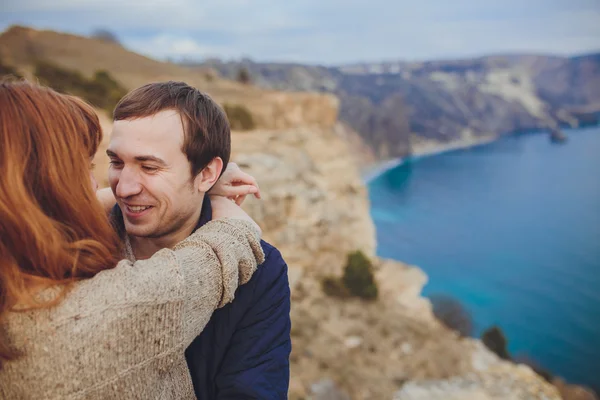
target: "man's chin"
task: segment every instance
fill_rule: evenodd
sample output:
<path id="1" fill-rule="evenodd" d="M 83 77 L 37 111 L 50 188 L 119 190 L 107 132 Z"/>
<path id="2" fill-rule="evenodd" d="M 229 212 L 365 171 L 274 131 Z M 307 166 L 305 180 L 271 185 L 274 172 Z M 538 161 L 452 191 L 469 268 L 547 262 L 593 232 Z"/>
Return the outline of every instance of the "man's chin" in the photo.
<path id="1" fill-rule="evenodd" d="M 125 229 L 128 235 L 132 236 L 141 237 L 152 237 L 155 230 L 151 227 L 145 224 L 132 223 L 125 218 Z"/>

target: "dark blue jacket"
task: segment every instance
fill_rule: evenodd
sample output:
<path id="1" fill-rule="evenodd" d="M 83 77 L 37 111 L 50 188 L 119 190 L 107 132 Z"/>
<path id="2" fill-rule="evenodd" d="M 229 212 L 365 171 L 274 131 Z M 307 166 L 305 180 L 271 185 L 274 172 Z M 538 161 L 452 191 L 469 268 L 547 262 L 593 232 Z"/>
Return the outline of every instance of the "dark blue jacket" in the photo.
<path id="1" fill-rule="evenodd" d="M 238 288 L 233 302 L 216 311 L 203 331 L 186 350 L 186 358 L 198 400 L 227 399 L 287 399 L 289 380 L 289 356 L 291 351 L 290 292 L 286 264 L 278 250 L 262 240 L 261 244 L 265 254 L 265 261 L 257 270 L 249 282 Z M 212 209 L 207 195 L 203 204 L 201 217 L 196 229 L 212 219 Z M 117 221 L 122 222 L 122 214 L 116 205 Z"/>

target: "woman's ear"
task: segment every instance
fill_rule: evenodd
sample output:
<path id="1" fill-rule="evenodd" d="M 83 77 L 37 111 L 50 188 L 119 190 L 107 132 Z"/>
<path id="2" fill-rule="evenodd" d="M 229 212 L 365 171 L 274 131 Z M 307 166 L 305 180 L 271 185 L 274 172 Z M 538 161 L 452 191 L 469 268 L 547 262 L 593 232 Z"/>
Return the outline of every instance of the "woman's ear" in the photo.
<path id="1" fill-rule="evenodd" d="M 201 171 L 200 171 L 194 180 L 195 187 L 201 192 L 207 193 L 214 185 L 218 180 L 221 175 L 223 168 L 223 162 L 220 157 L 216 157 Z"/>

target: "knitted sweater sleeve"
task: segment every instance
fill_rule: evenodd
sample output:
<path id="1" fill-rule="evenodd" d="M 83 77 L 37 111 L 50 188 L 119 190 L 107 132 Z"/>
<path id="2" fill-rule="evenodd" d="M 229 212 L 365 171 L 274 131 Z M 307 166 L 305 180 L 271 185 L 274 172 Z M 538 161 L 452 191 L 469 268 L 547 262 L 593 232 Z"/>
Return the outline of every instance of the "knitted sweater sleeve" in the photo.
<path id="1" fill-rule="evenodd" d="M 257 267 L 264 262 L 264 255 L 260 242 L 260 236 L 250 223 L 239 220 L 227 219 L 209 222 L 173 249 L 183 276 L 183 284 L 185 304 L 184 311 L 184 340 L 187 347 L 200 333 L 208 322 L 214 310 L 233 301 L 235 292 L 240 284 L 244 284 L 249 281 Z"/>
<path id="2" fill-rule="evenodd" d="M 203 329 L 216 308 L 232 301 L 237 285 L 248 281 L 264 257 L 259 240 L 259 233 L 248 222 L 226 219 L 210 222 L 172 249 L 162 249 L 149 259 L 134 262 L 123 260 L 114 268 L 102 271 L 92 278 L 79 281 L 56 306 L 9 314 L 5 325 L 6 335 L 11 338 L 11 345 L 23 353 L 22 357 L 7 363 L 0 371 L 0 399 L 59 398 L 87 398 L 94 399 L 117 398 L 183 398 L 192 393 L 191 380 L 188 387 L 184 378 L 189 378 L 183 351 Z M 55 293 L 53 288 L 39 295 L 51 298 Z"/>
<path id="3" fill-rule="evenodd" d="M 249 222 L 233 219 L 222 219 L 208 223 L 172 249 L 163 249 L 147 260 L 136 261 L 132 266 L 137 273 L 129 279 L 136 279 L 136 286 L 141 284 L 150 297 L 155 290 L 158 302 L 176 298 L 181 302 L 180 321 L 171 321 L 182 328 L 179 332 L 184 346 L 190 345 L 194 338 L 199 335 L 216 309 L 230 303 L 238 286 L 247 282 L 251 277 L 259 264 L 264 261 L 264 254 L 260 245 L 260 234 Z"/>

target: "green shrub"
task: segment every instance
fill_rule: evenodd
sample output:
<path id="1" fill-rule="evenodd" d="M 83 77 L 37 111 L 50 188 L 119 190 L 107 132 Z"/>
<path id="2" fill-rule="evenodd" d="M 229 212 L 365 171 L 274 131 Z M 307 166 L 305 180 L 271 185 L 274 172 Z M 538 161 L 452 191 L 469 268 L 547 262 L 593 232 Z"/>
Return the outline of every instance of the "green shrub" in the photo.
<path id="1" fill-rule="evenodd" d="M 112 111 L 118 102 L 128 91 L 123 87 L 106 71 L 100 70 L 95 73 L 93 80 L 89 84 L 87 93 L 90 97 L 95 96 L 98 106 L 108 110 Z"/>
<path id="2" fill-rule="evenodd" d="M 108 30 L 103 28 L 95 29 L 92 33 L 92 38 L 99 39 L 106 42 L 121 45 L 117 35 L 112 32 Z"/>
<path id="3" fill-rule="evenodd" d="M 323 292 L 329 296 L 345 298 L 350 296 L 348 289 L 344 286 L 343 282 L 338 278 L 333 277 L 329 276 L 324 278 L 321 282 Z"/>
<path id="4" fill-rule="evenodd" d="M 251 130 L 255 128 L 255 123 L 251 113 L 245 106 L 241 105 L 234 105 L 224 104 L 223 108 L 228 118 L 230 125 L 233 130 Z"/>
<path id="5" fill-rule="evenodd" d="M 433 309 L 434 316 L 447 327 L 458 332 L 463 337 L 471 336 L 473 329 L 473 324 L 472 319 L 469 313 L 459 301 L 449 296 L 441 295 L 430 296 L 430 299 Z"/>
<path id="6" fill-rule="evenodd" d="M 343 284 L 347 288 L 351 295 L 363 298 L 364 299 L 376 299 L 378 295 L 378 289 L 374 278 L 372 262 L 360 251 L 357 251 L 348 255 L 348 259 L 342 279 Z"/>
<path id="7" fill-rule="evenodd" d="M 45 61 L 38 61 L 35 66 L 34 74 L 39 80 L 43 84 L 51 87 L 55 90 L 64 93 L 71 93 L 77 95 L 81 95 L 78 93 L 72 93 L 75 91 L 80 92 L 82 87 L 86 84 L 85 78 L 78 72 L 62 68 Z"/>
<path id="8" fill-rule="evenodd" d="M 35 66 L 35 73 L 40 82 L 62 93 L 67 93 L 81 97 L 95 106 L 109 111 L 113 110 L 117 103 L 127 92 L 107 71 L 97 71 L 92 79 L 88 79 L 76 71 L 70 70 L 53 64 L 46 61 L 38 61 Z"/>
<path id="9" fill-rule="evenodd" d="M 3 78 L 11 76 L 11 77 L 18 78 L 22 78 L 22 76 L 14 67 L 7 65 L 4 64 L 0 58 L 0 79 Z"/>
<path id="10" fill-rule="evenodd" d="M 482 341 L 485 346 L 490 350 L 496 354 L 501 358 L 506 360 L 510 360 L 511 358 L 507 348 L 507 340 L 502 330 L 497 326 L 492 326 L 485 331 L 482 335 Z"/>
<path id="11" fill-rule="evenodd" d="M 243 84 L 249 84 L 251 81 L 250 74 L 246 67 L 241 67 L 238 72 L 237 77 L 236 76 L 237 81 Z"/>
<path id="12" fill-rule="evenodd" d="M 500 358 L 511 361 L 518 364 L 523 364 L 528 366 L 537 374 L 551 384 L 554 379 L 554 374 L 539 364 L 528 356 L 523 354 L 512 357 L 509 352 L 507 346 L 508 341 L 502 330 L 497 326 L 492 326 L 482 333 L 482 341 L 487 348 L 499 356 Z"/>

